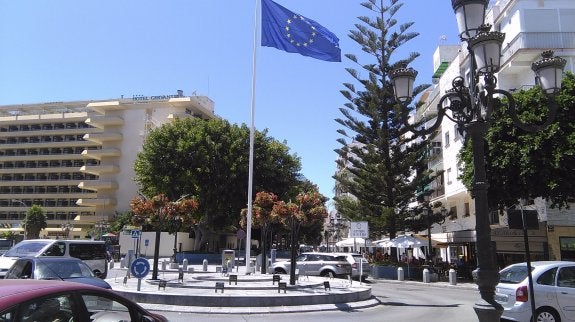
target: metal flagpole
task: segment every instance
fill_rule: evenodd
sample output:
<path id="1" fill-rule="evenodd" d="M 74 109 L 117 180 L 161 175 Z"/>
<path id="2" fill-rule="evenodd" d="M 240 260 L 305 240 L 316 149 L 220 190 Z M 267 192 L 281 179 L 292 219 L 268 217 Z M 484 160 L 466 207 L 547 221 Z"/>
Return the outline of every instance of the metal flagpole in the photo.
<path id="1" fill-rule="evenodd" d="M 254 142 L 254 134 L 255 130 L 254 125 L 255 116 L 256 78 L 256 66 L 258 31 L 258 26 L 259 0 L 255 0 L 254 29 L 253 55 L 252 60 L 252 86 L 251 109 L 251 122 L 250 131 L 249 154 L 248 192 L 248 200 L 247 204 L 248 206 L 246 226 L 246 243 L 245 248 L 246 274 L 251 273 L 250 261 L 251 253 L 251 236 L 252 214 L 253 176 Z"/>

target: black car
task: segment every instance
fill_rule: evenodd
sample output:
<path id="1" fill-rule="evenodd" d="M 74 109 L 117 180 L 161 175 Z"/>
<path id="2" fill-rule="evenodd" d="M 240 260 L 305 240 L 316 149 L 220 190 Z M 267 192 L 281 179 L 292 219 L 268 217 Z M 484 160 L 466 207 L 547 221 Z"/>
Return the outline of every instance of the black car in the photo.
<path id="1" fill-rule="evenodd" d="M 5 279 L 25 279 L 48 280 L 59 280 L 75 282 L 97 286 L 102 288 L 111 289 L 111 287 L 108 283 L 94 275 L 90 267 L 81 260 L 76 258 L 66 257 L 23 257 L 16 260 L 12 267 L 6 272 Z"/>

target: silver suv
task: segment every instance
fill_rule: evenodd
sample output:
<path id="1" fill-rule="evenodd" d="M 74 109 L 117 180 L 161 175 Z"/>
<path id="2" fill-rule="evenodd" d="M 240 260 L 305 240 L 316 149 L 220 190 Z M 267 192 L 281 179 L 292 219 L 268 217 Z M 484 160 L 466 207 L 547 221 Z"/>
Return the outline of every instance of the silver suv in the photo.
<path id="1" fill-rule="evenodd" d="M 371 273 L 371 269 L 368 261 L 361 254 L 355 253 L 341 253 L 339 254 L 345 256 L 347 260 L 352 266 L 352 270 L 351 277 L 359 280 L 360 276 L 362 281 L 365 281 Z"/>
<path id="2" fill-rule="evenodd" d="M 299 255 L 296 259 L 296 268 L 299 272 L 299 275 L 318 276 L 343 277 L 346 276 L 351 275 L 352 271 L 351 265 L 347 260 L 346 255 L 334 253 L 325 253 L 307 252 Z M 290 260 L 286 261 L 279 261 L 272 264 L 269 268 L 269 272 L 276 274 L 288 274 L 290 271 Z"/>

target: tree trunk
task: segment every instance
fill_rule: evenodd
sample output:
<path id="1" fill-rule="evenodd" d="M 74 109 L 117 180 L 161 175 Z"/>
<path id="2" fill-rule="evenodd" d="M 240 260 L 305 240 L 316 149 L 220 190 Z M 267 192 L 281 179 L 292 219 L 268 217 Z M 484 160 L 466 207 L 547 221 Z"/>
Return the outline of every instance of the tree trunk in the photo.
<path id="1" fill-rule="evenodd" d="M 159 258 L 160 242 L 161 232 L 160 228 L 157 228 L 156 232 L 155 241 L 154 254 L 153 261 L 153 265 L 152 280 L 157 280 L 158 278 L 158 266 Z"/>
<path id="2" fill-rule="evenodd" d="M 261 228 L 261 274 L 266 274 L 267 272 L 267 234 L 269 229 L 268 229 L 267 225 L 263 225 L 265 226 Z"/>

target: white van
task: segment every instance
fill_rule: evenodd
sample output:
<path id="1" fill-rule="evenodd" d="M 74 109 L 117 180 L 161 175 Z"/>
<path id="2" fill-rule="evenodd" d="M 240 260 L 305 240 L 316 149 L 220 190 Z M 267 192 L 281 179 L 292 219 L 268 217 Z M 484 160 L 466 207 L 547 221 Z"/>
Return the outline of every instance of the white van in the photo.
<path id="1" fill-rule="evenodd" d="M 30 240 L 25 240 L 15 245 L 8 251 L 0 257 L 0 278 L 4 278 L 4 276 L 8 270 L 18 258 L 26 256 L 40 257 L 41 256 L 62 256 L 79 258 L 83 261 L 91 268 L 95 275 L 103 279 L 107 277 L 107 255 L 106 246 L 104 241 L 79 240 L 62 240 L 40 239 L 34 239 Z"/>

